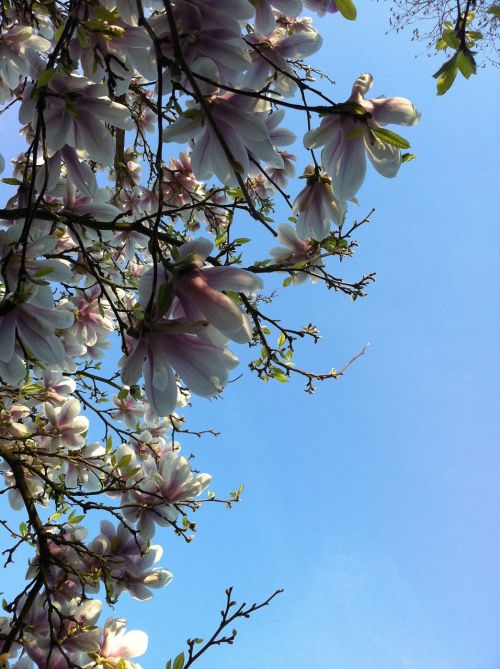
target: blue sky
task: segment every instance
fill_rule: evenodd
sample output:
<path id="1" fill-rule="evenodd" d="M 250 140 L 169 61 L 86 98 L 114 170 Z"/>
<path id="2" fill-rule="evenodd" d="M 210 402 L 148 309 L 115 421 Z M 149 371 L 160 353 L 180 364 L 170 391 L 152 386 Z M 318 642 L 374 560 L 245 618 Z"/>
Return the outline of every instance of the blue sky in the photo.
<path id="1" fill-rule="evenodd" d="M 500 491 L 498 398 L 499 354 L 498 126 L 494 113 L 499 74 L 490 67 L 468 81 L 460 79 L 445 97 L 435 97 L 432 75 L 441 62 L 425 55 L 423 45 L 410 42 L 410 34 L 387 34 L 387 4 L 362 3 L 355 25 L 333 17 L 317 22 L 326 43 L 314 62 L 337 81 L 330 95 L 340 101 L 347 98 L 356 75 L 369 70 L 376 79 L 371 93 L 410 97 L 422 113 L 421 125 L 404 131 L 418 157 L 389 182 L 371 170 L 360 193 L 360 215 L 376 207 L 372 222 L 359 233 L 360 248 L 355 259 L 340 266 L 346 278 L 377 271 L 377 280 L 365 299 L 354 302 L 312 285 L 283 290 L 270 309 L 293 327 L 313 321 L 322 330 L 320 344 L 300 347 L 296 361 L 321 371 L 340 366 L 369 342 L 369 350 L 341 380 L 320 385 L 315 396 L 306 395 L 300 382 L 264 385 L 241 367 L 245 377 L 227 388 L 221 401 L 195 401 L 188 418 L 191 429 L 212 427 L 222 432 L 220 438 L 183 439 L 184 452 L 197 452 L 196 467 L 214 474 L 213 488 L 220 496 L 244 482 L 243 501 L 229 512 L 213 504 L 198 514 L 199 530 L 191 546 L 167 532 L 158 535 L 165 548 L 163 564 L 174 571 L 174 581 L 150 603 L 139 603 L 124 595 L 116 612 L 150 633 L 150 649 L 141 662 L 144 669 L 157 669 L 183 648 L 184 638 L 207 635 L 215 628 L 227 585 L 235 585 L 235 596 L 248 602 L 262 599 L 280 586 L 286 590 L 272 606 L 239 625 L 235 646 L 213 650 L 197 663 L 198 669 L 497 669 L 500 665 L 500 543 L 498 536 Z M 298 136 L 303 129 L 290 119 Z"/>

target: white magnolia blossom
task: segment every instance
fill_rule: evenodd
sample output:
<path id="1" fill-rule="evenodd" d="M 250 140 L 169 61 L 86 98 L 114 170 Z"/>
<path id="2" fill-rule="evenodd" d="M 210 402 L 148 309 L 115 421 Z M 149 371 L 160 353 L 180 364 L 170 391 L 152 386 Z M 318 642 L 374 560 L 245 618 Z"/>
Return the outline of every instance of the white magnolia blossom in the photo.
<path id="1" fill-rule="evenodd" d="M 94 83 L 85 77 L 74 74 L 69 77 L 57 75 L 50 81 L 45 99 L 43 118 L 49 156 L 67 146 L 75 148 L 80 157 L 86 157 L 108 166 L 113 163 L 115 146 L 111 135 L 105 123 L 125 130 L 132 129 L 133 125 L 128 109 L 124 105 L 110 100 L 106 86 Z M 25 89 L 19 117 L 21 123 L 30 124 L 34 129 L 39 122 L 39 110 L 34 85 L 28 85 Z"/>
<path id="2" fill-rule="evenodd" d="M 338 226 L 342 224 L 346 213 L 346 207 L 344 202 L 338 200 L 335 196 L 332 188 L 331 181 L 327 174 L 318 174 L 314 167 L 310 166 L 306 170 L 306 185 L 296 198 L 293 204 L 293 211 L 296 217 L 297 235 L 304 240 L 311 238 L 317 241 L 321 241 L 329 235 L 332 223 Z"/>
<path id="3" fill-rule="evenodd" d="M 311 149 L 323 146 L 322 157 L 323 165 L 333 182 L 334 191 L 338 200 L 350 200 L 354 198 L 364 180 L 366 171 L 366 154 L 377 171 L 382 175 L 389 178 L 396 176 L 401 164 L 401 152 L 398 147 L 386 141 L 374 132 L 381 126 L 388 124 L 397 124 L 407 126 L 415 125 L 420 120 L 420 115 L 410 101 L 404 98 L 380 98 L 365 100 L 364 96 L 372 86 L 373 78 L 370 74 L 362 74 L 355 82 L 348 102 L 357 104 L 370 115 L 367 122 L 360 116 L 345 116 L 335 113 L 325 116 L 317 129 L 307 132 L 304 138 L 305 147 Z"/>
<path id="4" fill-rule="evenodd" d="M 137 630 L 126 632 L 126 620 L 111 618 L 106 621 L 103 631 L 103 638 L 99 652 L 100 662 L 103 667 L 111 667 L 116 668 L 120 665 L 124 669 L 140 669 L 138 664 L 131 662 L 129 658 L 134 658 L 142 655 L 146 652 L 148 644 L 148 639 L 147 634 L 141 631 Z"/>

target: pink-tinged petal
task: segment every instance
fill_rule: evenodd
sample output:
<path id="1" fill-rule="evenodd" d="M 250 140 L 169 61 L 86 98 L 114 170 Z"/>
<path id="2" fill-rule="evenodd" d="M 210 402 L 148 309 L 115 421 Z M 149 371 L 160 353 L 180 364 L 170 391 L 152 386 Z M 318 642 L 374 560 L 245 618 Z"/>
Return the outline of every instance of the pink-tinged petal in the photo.
<path id="1" fill-rule="evenodd" d="M 219 82 L 219 71 L 217 66 L 212 59 L 204 57 L 205 58 L 198 58 L 191 67 L 191 71 L 197 79 L 198 86 L 203 96 L 217 95 L 219 88 L 217 83 L 213 84 L 209 83 L 198 77 L 202 77 L 210 80 L 214 82 Z"/>
<path id="2" fill-rule="evenodd" d="M 67 309 L 52 309 L 40 308 L 36 305 L 31 303 L 24 303 L 20 308 L 23 320 L 30 322 L 34 319 L 40 327 L 50 332 L 56 329 L 67 329 L 74 323 L 74 313 Z"/>
<path id="3" fill-rule="evenodd" d="M 8 362 L 0 362 L 0 377 L 7 383 L 12 386 L 17 386 L 21 384 L 25 377 L 26 373 L 24 362 L 18 355 L 14 354 Z M 0 340 L 0 350 L 2 345 Z"/>
<path id="4" fill-rule="evenodd" d="M 75 418 L 79 415 L 81 408 L 79 401 L 75 399 L 68 399 L 63 405 L 60 409 L 59 416 L 59 425 L 68 425 L 72 423 Z"/>
<path id="5" fill-rule="evenodd" d="M 289 224 L 282 224 L 278 226 L 278 240 L 283 243 L 296 253 L 303 253 L 305 249 L 303 241 L 298 237 L 296 232 L 294 228 Z"/>
<path id="6" fill-rule="evenodd" d="M 24 320 L 18 320 L 18 333 L 23 343 L 33 354 L 37 358 L 42 362 L 47 363 L 51 363 L 59 366 L 63 364 L 65 355 L 63 344 L 55 335 L 47 333 L 41 334 L 33 329 Z"/>
<path id="7" fill-rule="evenodd" d="M 55 406 L 48 402 L 44 402 L 42 406 L 43 406 L 43 411 L 47 419 L 52 425 L 56 425 L 58 421 L 58 413 Z"/>
<path id="8" fill-rule="evenodd" d="M 400 151 L 397 147 L 378 141 L 370 142 L 368 138 L 365 139 L 366 150 L 370 161 L 376 170 L 383 176 L 390 178 L 395 177 L 399 170 L 401 163 L 401 155 Z"/>
<path id="9" fill-rule="evenodd" d="M 250 168 L 248 154 L 247 150 L 236 132 L 227 125 L 220 123 L 219 127 L 222 133 L 226 147 L 232 159 L 232 164 L 230 163 L 225 150 L 211 129 L 209 132 L 210 136 L 208 161 L 209 159 L 214 174 L 218 177 L 220 181 L 226 185 L 233 186 L 237 185 L 236 173 L 239 173 L 244 180 L 247 176 Z"/>
<path id="10" fill-rule="evenodd" d="M 62 155 L 70 178 L 82 194 L 91 198 L 95 195 L 97 188 L 96 178 L 94 173 L 86 162 L 80 161 L 74 148 L 67 146 L 62 149 Z"/>
<path id="11" fill-rule="evenodd" d="M 181 117 L 163 130 L 163 142 L 173 142 L 184 143 L 196 137 L 202 128 L 203 118 L 202 114 L 198 110 L 198 114 L 194 117 Z"/>
<path id="12" fill-rule="evenodd" d="M 228 290 L 236 292 L 253 292 L 263 289 L 264 285 L 261 278 L 249 271 L 231 267 L 213 267 L 203 269 L 202 274 L 203 278 L 210 287 L 216 290 Z"/>
<path id="13" fill-rule="evenodd" d="M 251 339 L 251 331 L 241 310 L 229 297 L 207 285 L 201 276 L 187 276 L 178 283 L 178 293 L 181 301 L 192 301 L 196 303 L 207 320 L 225 336 L 239 343 L 248 343 Z"/>
<path id="14" fill-rule="evenodd" d="M 122 382 L 126 385 L 131 386 L 137 383 L 142 374 L 142 369 L 147 352 L 147 342 L 145 338 L 141 338 L 136 344 L 132 352 L 126 357 L 125 356 L 121 358 L 122 364 L 121 376 Z"/>
<path id="15" fill-rule="evenodd" d="M 200 238 L 184 243 L 178 250 L 179 260 L 183 260 L 190 255 L 194 255 L 203 261 L 209 256 L 214 246 L 212 241 L 206 238 Z"/>
<path id="16" fill-rule="evenodd" d="M 234 16 L 238 20 L 250 20 L 254 14 L 254 8 L 249 0 L 216 0 L 217 11 L 230 16 Z"/>
<path id="17" fill-rule="evenodd" d="M 82 111 L 84 114 L 89 113 L 96 116 L 99 120 L 112 126 L 115 126 L 125 130 L 129 130 L 134 129 L 135 125 L 128 109 L 126 106 L 112 101 L 108 98 L 101 98 L 83 97 L 78 102 L 78 108 L 79 116 Z"/>
<path id="18" fill-rule="evenodd" d="M 114 142 L 112 136 L 103 123 L 99 122 L 95 116 L 89 113 L 82 113 L 79 116 L 77 128 L 78 127 L 77 150 L 86 152 L 90 158 L 105 165 L 112 165 L 114 158 Z"/>
<path id="19" fill-rule="evenodd" d="M 73 421 L 71 427 L 76 435 L 82 435 L 83 433 L 88 431 L 89 427 L 89 419 L 85 416 L 77 416 Z"/>
<path id="20" fill-rule="evenodd" d="M 244 142 L 251 141 L 261 141 L 269 139 L 269 131 L 265 123 L 259 119 L 253 114 L 249 112 L 244 112 L 239 110 L 235 113 L 231 108 L 230 103 L 218 109 L 216 116 L 218 120 L 231 127 Z"/>
<path id="21" fill-rule="evenodd" d="M 305 148 L 310 149 L 314 149 L 331 143 L 335 143 L 337 134 L 340 130 L 340 122 L 339 118 L 333 115 L 331 115 L 324 118 L 318 128 L 305 133 L 303 141 Z"/>
<path id="22" fill-rule="evenodd" d="M 214 149 L 208 129 L 206 129 L 196 140 L 190 156 L 191 160 L 191 166 L 194 173 L 199 179 L 207 179 L 213 176 L 214 173 L 211 162 L 211 154 Z"/>
<path id="23" fill-rule="evenodd" d="M 28 84 L 24 90 L 24 96 L 23 100 L 19 109 L 19 121 L 22 125 L 26 125 L 32 122 L 36 112 L 36 101 L 31 94 L 33 89 L 33 85 Z"/>
<path id="24" fill-rule="evenodd" d="M 83 623 L 87 625 L 94 625 L 99 617 L 103 607 L 101 600 L 88 600 L 83 603 L 79 606 L 75 615 L 76 620 Z"/>
<path id="25" fill-rule="evenodd" d="M 293 60 L 301 59 L 314 53 L 320 49 L 323 41 L 319 33 L 315 31 L 304 31 L 302 32 L 296 33 L 282 40 L 279 46 L 280 54 L 285 58 Z"/>
<path id="26" fill-rule="evenodd" d="M 179 375 L 193 393 L 205 397 L 211 397 L 221 392 L 228 379 L 228 370 L 234 359 L 228 358 L 224 349 L 215 346 L 198 338 L 186 335 L 165 336 L 165 348 L 168 352 L 168 358 Z"/>
<path id="27" fill-rule="evenodd" d="M 228 39 L 224 40 L 224 35 L 219 28 L 215 37 L 208 32 L 204 34 L 199 46 L 200 53 L 212 59 L 216 60 L 226 67 L 232 70 L 245 70 L 251 62 L 251 57 L 245 50 L 244 45 L 240 43 L 235 44 Z M 228 36 L 233 33 L 226 31 Z"/>
<path id="28" fill-rule="evenodd" d="M 394 124 L 406 126 L 413 126 L 419 122 L 421 115 L 416 109 L 412 102 L 406 98 L 396 97 L 391 98 L 378 98 L 371 100 L 372 108 L 371 112 L 376 123 L 381 125 Z"/>
<path id="29" fill-rule="evenodd" d="M 53 156 L 49 158 L 43 165 L 38 166 L 35 183 L 36 188 L 40 191 L 45 183 L 47 190 L 49 193 L 56 188 L 59 183 L 61 170 L 61 152 L 57 151 Z"/>
<path id="30" fill-rule="evenodd" d="M 267 35 L 275 28 L 276 22 L 270 4 L 267 0 L 260 0 L 257 4 L 255 15 L 254 24 L 256 30 L 263 35 Z"/>
<path id="31" fill-rule="evenodd" d="M 348 139 L 343 138 L 334 151 L 330 151 L 330 146 L 325 147 L 322 153 L 323 163 L 329 175 L 332 178 L 334 193 L 338 200 L 350 200 L 355 196 L 364 180 L 366 169 L 366 163 L 365 146 L 363 137 L 359 136 Z"/>
<path id="32" fill-rule="evenodd" d="M 266 163 L 271 167 L 279 168 L 279 169 L 284 167 L 283 159 L 281 155 L 273 146 L 270 139 L 261 141 L 248 141 L 247 144 L 248 149 L 253 153 L 256 158 Z"/>
<path id="33" fill-rule="evenodd" d="M 48 150 L 51 154 L 60 149 L 68 143 L 73 120 L 71 116 L 68 112 L 64 101 L 56 98 L 50 98 L 50 103 L 43 113 L 45 125 Z"/>
<path id="34" fill-rule="evenodd" d="M 272 4 L 284 14 L 290 17 L 295 17 L 299 15 L 302 10 L 302 0 L 272 0 Z"/>
<path id="35" fill-rule="evenodd" d="M 14 355 L 15 343 L 15 334 L 16 318 L 13 312 L 12 312 L 0 317 L 0 361 L 7 363 L 11 360 Z"/>
<path id="36" fill-rule="evenodd" d="M 156 348 L 154 358 L 148 358 L 145 363 L 143 369 L 146 394 L 151 407 L 159 417 L 166 416 L 172 413 L 175 409 L 177 398 L 177 386 L 175 376 L 170 366 L 167 361 L 167 356 L 161 349 L 161 343 L 159 340 Z M 151 336 L 155 336 L 154 332 Z"/>
<path id="37" fill-rule="evenodd" d="M 278 128 L 270 131 L 270 138 L 272 145 L 281 147 L 284 146 L 288 146 L 294 143 L 296 139 L 296 135 L 291 131 L 286 128 Z"/>
<path id="38" fill-rule="evenodd" d="M 134 630 L 125 634 L 121 639 L 118 649 L 118 656 L 135 657 L 141 656 L 146 652 L 148 645 L 148 637 L 145 632 L 138 630 Z"/>
<path id="39" fill-rule="evenodd" d="M 84 216 L 86 214 L 98 221 L 112 221 L 121 213 L 119 209 L 113 205 L 108 203 L 99 203 L 95 202 L 93 203 L 87 203 L 78 205 L 74 205 L 71 209 L 75 214 Z"/>

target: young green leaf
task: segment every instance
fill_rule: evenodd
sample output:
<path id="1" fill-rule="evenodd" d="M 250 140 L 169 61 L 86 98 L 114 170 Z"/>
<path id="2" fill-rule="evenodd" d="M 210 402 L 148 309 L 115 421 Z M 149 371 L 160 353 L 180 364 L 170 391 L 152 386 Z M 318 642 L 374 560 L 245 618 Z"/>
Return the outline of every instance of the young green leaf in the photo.
<path id="1" fill-rule="evenodd" d="M 376 137 L 385 143 L 392 145 L 398 148 L 405 149 L 410 148 L 410 143 L 406 139 L 395 133 L 385 128 L 372 128 L 371 130 Z"/>
<path id="2" fill-rule="evenodd" d="M 463 76 L 467 79 L 473 74 L 476 74 L 477 70 L 475 60 L 471 52 L 467 52 L 460 51 L 457 55 L 457 64 L 460 71 Z"/>
<path id="3" fill-rule="evenodd" d="M 171 669 L 183 669 L 184 665 L 184 654 L 182 651 L 175 659 L 173 664 L 173 668 Z"/>
<path id="4" fill-rule="evenodd" d="M 337 8 L 344 18 L 348 20 L 355 20 L 357 15 L 357 11 L 355 6 L 352 0 L 336 0 L 336 4 Z"/>

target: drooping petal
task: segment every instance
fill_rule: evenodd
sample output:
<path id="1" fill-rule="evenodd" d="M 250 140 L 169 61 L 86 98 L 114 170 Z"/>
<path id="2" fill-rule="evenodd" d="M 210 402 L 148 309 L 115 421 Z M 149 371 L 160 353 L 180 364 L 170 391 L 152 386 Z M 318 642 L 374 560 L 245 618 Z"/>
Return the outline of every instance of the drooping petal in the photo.
<path id="1" fill-rule="evenodd" d="M 365 144 L 369 159 L 376 170 L 383 176 L 390 178 L 395 177 L 399 170 L 401 163 L 401 154 L 399 149 L 392 145 L 379 141 L 370 142 L 368 138 L 365 138 Z"/>
<path id="2" fill-rule="evenodd" d="M 249 271 L 231 267 L 214 267 L 202 269 L 203 278 L 210 287 L 216 290 L 228 290 L 236 292 L 253 292 L 263 289 L 264 285 L 261 278 Z"/>
<path id="3" fill-rule="evenodd" d="M 142 373 L 142 369 L 147 352 L 147 342 L 145 338 L 140 338 L 131 353 L 127 356 L 121 358 L 122 365 L 121 376 L 122 382 L 126 385 L 131 386 L 137 383 Z"/>
<path id="4" fill-rule="evenodd" d="M 325 146 L 322 155 L 323 164 L 329 175 L 332 179 L 335 196 L 340 200 L 350 200 L 355 196 L 363 182 L 366 172 L 366 166 L 365 145 L 362 136 L 347 138 L 343 137 L 337 146 Z"/>

